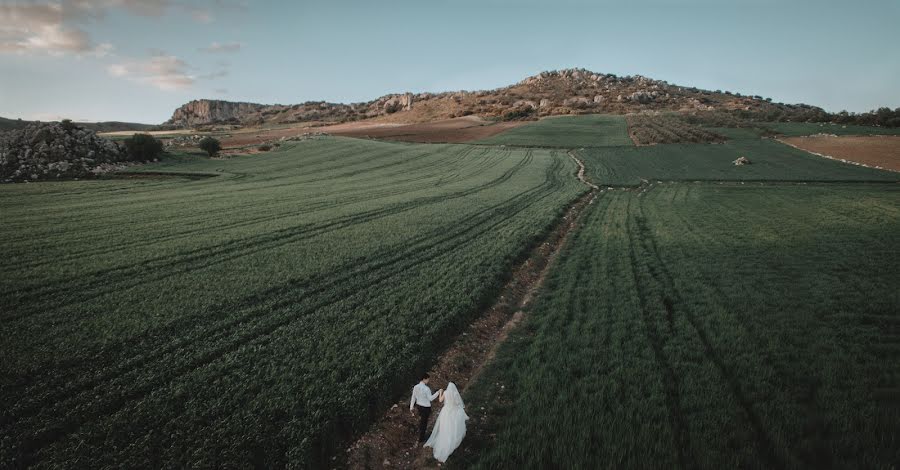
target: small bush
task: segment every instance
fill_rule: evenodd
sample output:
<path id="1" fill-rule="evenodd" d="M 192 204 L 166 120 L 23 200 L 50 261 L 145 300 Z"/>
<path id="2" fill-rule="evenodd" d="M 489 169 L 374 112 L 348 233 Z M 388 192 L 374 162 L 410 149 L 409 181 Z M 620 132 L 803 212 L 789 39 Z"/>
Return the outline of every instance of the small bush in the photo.
<path id="1" fill-rule="evenodd" d="M 148 134 L 135 133 L 132 137 L 124 140 L 124 143 L 129 159 L 133 161 L 147 161 L 155 159 L 162 153 L 163 145 L 161 141 Z"/>
<path id="2" fill-rule="evenodd" d="M 61 125 L 65 131 L 70 132 L 78 128 L 78 126 L 73 123 L 70 119 L 63 119 L 60 123 L 61 123 Z"/>
<path id="3" fill-rule="evenodd" d="M 211 157 L 216 155 L 221 150 L 221 146 L 220 141 L 212 137 L 204 137 L 199 143 L 199 148 L 203 150 Z"/>
<path id="4" fill-rule="evenodd" d="M 265 144 L 258 146 L 258 150 L 264 152 L 268 151 L 272 149 L 272 146 L 268 144 Z"/>

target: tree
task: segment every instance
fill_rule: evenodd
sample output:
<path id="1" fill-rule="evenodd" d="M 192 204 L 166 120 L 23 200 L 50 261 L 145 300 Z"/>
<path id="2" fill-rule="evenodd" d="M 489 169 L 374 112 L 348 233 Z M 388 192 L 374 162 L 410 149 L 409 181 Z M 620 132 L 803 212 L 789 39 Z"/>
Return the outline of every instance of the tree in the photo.
<path id="1" fill-rule="evenodd" d="M 130 160 L 135 161 L 148 161 L 156 158 L 163 151 L 163 145 L 161 141 L 148 134 L 135 133 L 132 137 L 125 140 L 124 144 Z"/>
<path id="2" fill-rule="evenodd" d="M 220 141 L 212 137 L 207 136 L 200 141 L 199 144 L 200 149 L 205 150 L 210 157 L 214 156 L 221 150 L 221 146 Z"/>

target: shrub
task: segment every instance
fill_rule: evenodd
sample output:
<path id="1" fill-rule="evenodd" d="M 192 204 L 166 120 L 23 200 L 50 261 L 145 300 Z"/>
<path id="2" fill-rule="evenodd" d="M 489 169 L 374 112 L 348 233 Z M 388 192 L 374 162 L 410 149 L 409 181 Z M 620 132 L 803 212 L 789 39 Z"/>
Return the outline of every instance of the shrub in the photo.
<path id="1" fill-rule="evenodd" d="M 163 149 L 163 145 L 161 141 L 148 134 L 135 133 L 131 138 L 125 139 L 124 143 L 129 159 L 133 161 L 149 161 L 159 156 Z"/>
<path id="2" fill-rule="evenodd" d="M 63 119 L 60 123 L 63 129 L 68 132 L 78 128 L 70 119 Z"/>
<path id="3" fill-rule="evenodd" d="M 271 150 L 272 148 L 272 146 L 268 144 L 264 144 L 259 146 L 258 145 L 258 150 L 261 151 L 265 152 Z"/>
<path id="4" fill-rule="evenodd" d="M 525 106 L 523 107 L 515 108 L 506 112 L 501 116 L 501 120 L 506 121 L 519 120 L 527 118 L 531 116 L 535 111 L 533 108 Z"/>
<path id="5" fill-rule="evenodd" d="M 210 157 L 214 156 L 221 150 L 221 146 L 220 141 L 212 137 L 207 136 L 199 142 L 199 148 L 205 151 Z"/>

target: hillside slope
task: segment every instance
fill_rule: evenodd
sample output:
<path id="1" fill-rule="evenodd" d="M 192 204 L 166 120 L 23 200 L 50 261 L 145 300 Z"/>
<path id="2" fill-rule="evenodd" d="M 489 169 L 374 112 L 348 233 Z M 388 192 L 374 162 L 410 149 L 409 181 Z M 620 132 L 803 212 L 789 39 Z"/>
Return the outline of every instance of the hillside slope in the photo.
<path id="1" fill-rule="evenodd" d="M 211 100 L 194 100 L 178 108 L 166 124 L 175 127 L 188 127 L 219 123 L 248 125 L 281 124 L 301 122 L 328 123 L 373 119 L 386 122 L 417 123 L 470 115 L 511 120 L 557 115 L 589 113 L 621 114 L 650 110 L 689 111 L 740 110 L 770 112 L 818 113 L 824 111 L 813 106 L 773 103 L 759 96 L 750 96 L 678 86 L 638 75 L 622 77 L 592 72 L 584 69 L 567 69 L 540 73 L 509 86 L 492 90 L 387 95 L 368 102 L 347 104 L 315 102 L 291 105 L 268 105 Z"/>

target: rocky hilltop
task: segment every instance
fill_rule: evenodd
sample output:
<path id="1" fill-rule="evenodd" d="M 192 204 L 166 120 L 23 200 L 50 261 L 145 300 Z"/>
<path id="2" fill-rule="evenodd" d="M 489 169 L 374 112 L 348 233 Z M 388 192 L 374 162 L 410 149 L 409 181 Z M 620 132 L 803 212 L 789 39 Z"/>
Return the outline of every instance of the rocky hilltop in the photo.
<path id="1" fill-rule="evenodd" d="M 566 69 L 557 71 L 546 71 L 509 86 L 492 90 L 413 94 L 409 93 L 387 95 L 372 101 L 349 104 L 314 102 L 292 105 L 267 105 L 211 100 L 195 100 L 180 107 L 166 124 L 178 127 L 188 127 L 219 123 L 254 125 L 269 123 L 331 123 L 369 119 L 413 123 L 470 115 L 511 120 L 535 118 L 552 115 L 587 113 L 611 113 L 622 114 L 645 111 L 666 111 L 698 112 L 721 110 L 742 110 L 764 115 L 795 114 L 804 115 L 824 113 L 819 107 L 775 103 L 761 96 L 749 96 L 720 90 L 712 91 L 680 86 L 638 75 L 620 77 L 613 74 L 596 73 L 585 69 Z"/>

